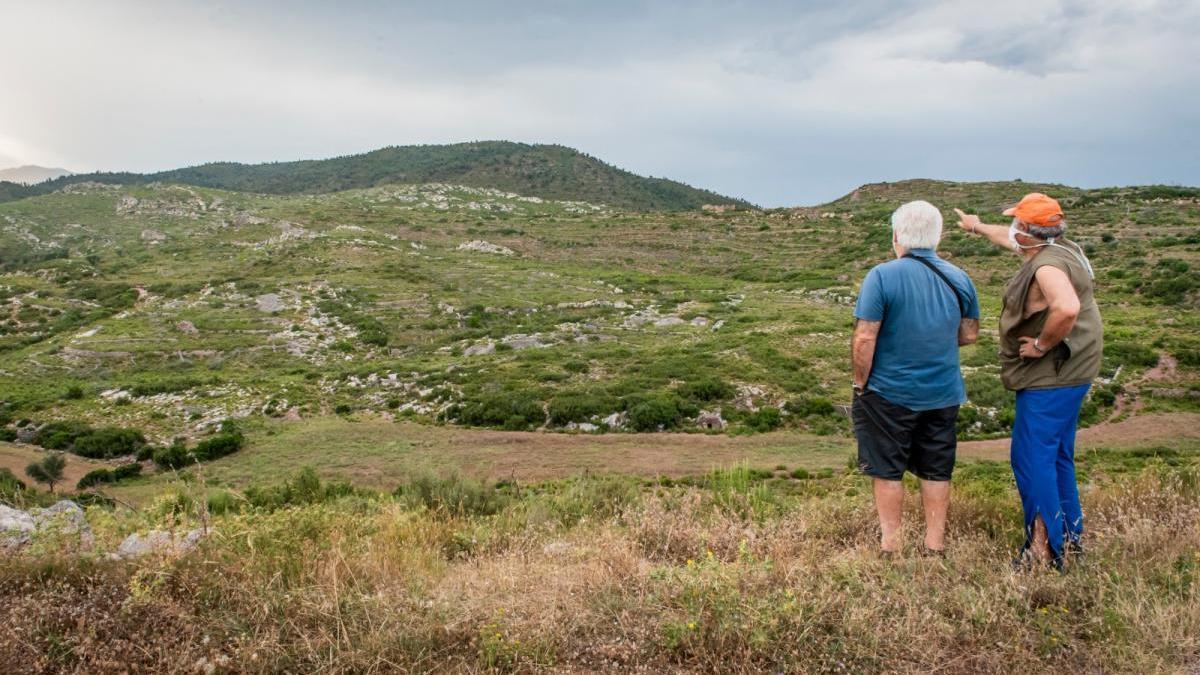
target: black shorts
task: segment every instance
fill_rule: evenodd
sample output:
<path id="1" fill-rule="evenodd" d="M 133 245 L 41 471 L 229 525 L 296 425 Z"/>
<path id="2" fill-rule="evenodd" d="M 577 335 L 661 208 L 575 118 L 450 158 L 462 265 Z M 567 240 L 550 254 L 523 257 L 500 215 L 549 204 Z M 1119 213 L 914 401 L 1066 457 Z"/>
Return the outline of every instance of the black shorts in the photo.
<path id="1" fill-rule="evenodd" d="M 858 445 L 859 467 L 865 474 L 887 480 L 900 480 L 906 470 L 925 480 L 950 481 L 955 461 L 957 440 L 956 431 L 958 405 L 933 410 L 917 411 L 892 403 L 876 392 L 868 390 L 854 399 L 852 407 L 852 418 Z"/>

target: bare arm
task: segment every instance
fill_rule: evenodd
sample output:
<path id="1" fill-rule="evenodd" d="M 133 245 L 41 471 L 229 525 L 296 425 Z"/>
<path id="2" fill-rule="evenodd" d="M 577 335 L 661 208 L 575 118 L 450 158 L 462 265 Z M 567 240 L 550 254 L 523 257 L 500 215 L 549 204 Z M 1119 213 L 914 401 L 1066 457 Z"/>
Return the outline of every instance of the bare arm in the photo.
<path id="1" fill-rule="evenodd" d="M 1040 335 L 1035 338 L 1027 337 L 1019 338 L 1021 342 L 1020 355 L 1024 358 L 1039 358 L 1062 341 L 1073 328 L 1080 312 L 1080 303 L 1076 292 L 1067 274 L 1060 269 L 1049 265 L 1045 265 L 1037 269 L 1035 276 L 1036 282 L 1047 302 L 1047 317 Z"/>
<path id="2" fill-rule="evenodd" d="M 978 338 L 979 328 L 979 319 L 968 319 L 964 318 L 960 322 L 958 330 L 958 345 L 963 346 L 972 344 L 976 342 Z"/>
<path id="3" fill-rule="evenodd" d="M 965 232 L 983 236 L 996 245 L 1007 250 L 1012 248 L 1008 238 L 1009 226 L 983 224 L 977 215 L 967 214 L 956 207 L 955 211 L 959 216 L 959 227 Z"/>
<path id="4" fill-rule="evenodd" d="M 853 384 L 861 386 L 865 386 L 870 374 L 879 331 L 881 326 L 881 321 L 872 321 L 856 320 L 851 341 L 851 352 L 853 372 Z"/>

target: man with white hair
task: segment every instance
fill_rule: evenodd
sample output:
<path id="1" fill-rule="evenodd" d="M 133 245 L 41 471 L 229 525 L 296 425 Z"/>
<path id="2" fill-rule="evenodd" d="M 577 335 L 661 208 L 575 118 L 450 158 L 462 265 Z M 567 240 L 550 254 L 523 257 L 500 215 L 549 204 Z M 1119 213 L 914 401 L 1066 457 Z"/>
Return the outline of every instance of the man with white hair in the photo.
<path id="1" fill-rule="evenodd" d="M 904 204 L 892 214 L 893 250 L 897 259 L 873 267 L 863 282 L 854 314 L 856 320 L 852 338 L 853 392 L 852 412 L 860 470 L 873 477 L 873 488 L 881 529 L 881 551 L 890 558 L 902 550 L 901 512 L 905 493 L 901 481 L 906 470 L 919 477 L 926 524 L 923 551 L 942 556 L 951 477 L 956 455 L 956 420 L 959 406 L 967 400 L 959 365 L 958 346 L 974 343 L 978 335 L 979 305 L 975 288 L 965 272 L 938 257 L 935 251 L 942 233 L 943 217 L 937 208 L 923 200 Z"/>

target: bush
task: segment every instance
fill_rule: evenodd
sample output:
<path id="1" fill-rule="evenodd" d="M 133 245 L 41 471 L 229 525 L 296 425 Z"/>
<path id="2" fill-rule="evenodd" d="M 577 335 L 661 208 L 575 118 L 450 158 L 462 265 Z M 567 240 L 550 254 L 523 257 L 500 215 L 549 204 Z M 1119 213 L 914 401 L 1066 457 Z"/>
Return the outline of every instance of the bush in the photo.
<path id="1" fill-rule="evenodd" d="M 78 400 L 84 398 L 84 391 L 82 387 L 78 385 L 72 385 L 63 393 L 63 398 L 69 400 Z"/>
<path id="2" fill-rule="evenodd" d="M 715 377 L 707 377 L 682 384 L 677 390 L 680 396 L 697 401 L 704 402 L 727 400 L 734 396 L 735 390 L 731 385 Z"/>
<path id="3" fill-rule="evenodd" d="M 156 465 L 164 469 L 178 469 L 195 462 L 182 439 L 176 439 L 171 445 L 161 448 L 156 449 L 152 455 L 152 459 Z"/>
<path id="4" fill-rule="evenodd" d="M 17 440 L 17 435 L 15 430 L 6 428 L 0 427 L 0 441 L 7 442 L 11 442 Z"/>
<path id="5" fill-rule="evenodd" d="M 84 457 L 102 459 L 134 454 L 147 443 L 142 433 L 136 430 L 113 427 L 105 427 L 76 438 L 71 448 L 71 452 Z"/>
<path id="6" fill-rule="evenodd" d="M 412 479 L 408 482 L 397 487 L 393 494 L 411 507 L 424 507 L 432 511 L 441 512 L 451 515 L 491 515 L 497 513 L 507 502 L 506 495 L 502 495 L 494 484 L 482 483 L 457 476 L 439 477 L 431 475 L 423 475 Z"/>
<path id="7" fill-rule="evenodd" d="M 92 471 L 84 475 L 78 482 L 76 488 L 81 490 L 101 484 L 116 483 L 123 479 L 140 475 L 142 467 L 138 462 L 123 465 L 111 470 L 101 468 Z"/>
<path id="8" fill-rule="evenodd" d="M 1105 357 L 1121 364 L 1132 366 L 1152 367 L 1158 363 L 1159 355 L 1155 350 L 1144 344 L 1136 342 L 1113 342 L 1105 345 L 1104 352 Z"/>
<path id="9" fill-rule="evenodd" d="M 3 466 L 0 470 L 0 503 L 12 505 L 21 500 L 27 488 L 26 484 L 14 475 L 11 470 Z"/>
<path id="10" fill-rule="evenodd" d="M 64 450 L 70 448 L 77 438 L 92 432 L 91 428 L 84 423 L 72 421 L 49 422 L 40 429 L 33 439 L 34 443 L 44 448 L 54 450 Z"/>
<path id="11" fill-rule="evenodd" d="M 564 425 L 571 422 L 585 422 L 598 415 L 610 412 L 618 406 L 617 400 L 605 396 L 589 393 L 563 393 L 550 400 L 548 407 L 549 423 L 553 425 Z"/>
<path id="12" fill-rule="evenodd" d="M 790 413 L 801 417 L 818 416 L 829 416 L 837 414 L 835 406 L 828 398 L 822 397 L 802 397 L 785 403 L 785 409 Z"/>
<path id="13" fill-rule="evenodd" d="M 750 429 L 760 432 L 767 432 L 778 428 L 782 422 L 780 411 L 773 407 L 764 407 L 745 416 L 743 423 Z"/>
<path id="14" fill-rule="evenodd" d="M 247 502 L 257 508 L 272 510 L 289 506 L 322 502 L 355 493 L 353 488 L 348 482 L 323 483 L 312 467 L 304 467 L 294 476 L 280 485 L 267 487 L 251 486 L 245 492 Z"/>
<path id="15" fill-rule="evenodd" d="M 210 461 L 236 452 L 244 446 L 245 438 L 240 432 L 234 431 L 232 432 L 222 432 L 201 441 L 197 444 L 192 453 L 197 461 Z"/>
<path id="16" fill-rule="evenodd" d="M 520 430 L 542 425 L 546 418 L 541 403 L 528 394 L 517 392 L 508 392 L 499 394 L 490 394 L 465 403 L 458 411 L 458 419 L 461 423 L 474 426 L 502 427 L 511 430 Z"/>
<path id="17" fill-rule="evenodd" d="M 693 406 L 689 406 L 673 395 L 661 395 L 628 402 L 628 420 L 630 427 L 636 431 L 648 432 L 675 428 L 687 414 L 698 412 Z"/>

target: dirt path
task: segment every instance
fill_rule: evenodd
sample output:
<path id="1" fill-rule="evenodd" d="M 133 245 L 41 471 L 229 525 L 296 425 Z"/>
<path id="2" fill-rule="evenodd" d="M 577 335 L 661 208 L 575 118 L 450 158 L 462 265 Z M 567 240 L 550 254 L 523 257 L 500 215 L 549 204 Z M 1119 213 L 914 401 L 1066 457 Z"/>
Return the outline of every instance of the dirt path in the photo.
<path id="1" fill-rule="evenodd" d="M 758 468 L 844 468 L 855 450 L 853 438 L 819 436 L 788 430 L 756 435 L 734 436 L 687 433 L 577 435 L 560 433 L 512 432 L 392 422 L 377 418 L 351 421 L 333 416 L 281 423 L 273 432 L 255 438 L 247 449 L 211 464 L 210 477 L 237 486 L 288 475 L 304 466 L 312 466 L 326 476 L 343 478 L 364 486 L 391 488 L 416 473 L 431 471 L 436 473 L 455 472 L 476 478 L 534 480 L 562 478 L 586 472 L 676 476 L 693 475 L 743 462 Z M 1164 413 L 1138 416 L 1080 431 L 1079 446 L 1082 451 L 1099 446 L 1125 448 L 1200 439 L 1200 413 Z M 961 442 L 959 453 L 962 459 L 1008 460 L 1009 439 Z"/>
<path id="2" fill-rule="evenodd" d="M 1154 444 L 1184 439 L 1200 439 L 1200 414 L 1190 413 L 1156 413 L 1129 417 L 1119 422 L 1105 422 L 1078 432 L 1077 445 L 1080 449 L 1102 446 L 1130 446 Z M 966 442 L 959 443 L 959 452 L 961 456 L 984 459 L 1007 460 L 1009 454 L 1010 438 Z"/>
<path id="3" fill-rule="evenodd" d="M 1148 370 L 1139 378 L 1126 383 L 1122 388 L 1121 393 L 1117 395 L 1112 412 L 1108 419 L 1115 420 L 1119 418 L 1127 412 L 1135 414 L 1144 407 L 1144 400 L 1140 395 L 1140 389 L 1142 385 L 1172 379 L 1175 375 L 1177 367 L 1177 360 L 1168 353 L 1162 352 L 1158 362 L 1153 368 Z"/>

